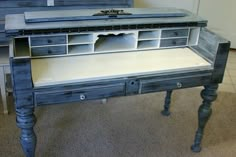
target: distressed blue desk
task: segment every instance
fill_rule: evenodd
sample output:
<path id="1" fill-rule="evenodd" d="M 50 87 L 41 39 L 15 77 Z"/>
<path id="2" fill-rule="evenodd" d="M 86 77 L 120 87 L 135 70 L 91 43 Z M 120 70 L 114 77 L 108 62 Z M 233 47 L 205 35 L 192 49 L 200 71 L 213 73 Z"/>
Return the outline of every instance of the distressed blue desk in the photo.
<path id="1" fill-rule="evenodd" d="M 169 115 L 170 98 L 172 90 L 200 86 L 205 87 L 201 94 L 203 102 L 199 109 L 199 125 L 196 134 L 194 143 L 191 148 L 195 153 L 200 151 L 204 128 L 211 114 L 211 104 L 216 99 L 218 84 L 222 82 L 229 49 L 231 43 L 206 29 L 207 21 L 185 10 L 169 9 L 130 9 L 117 10 L 87 10 L 36 12 L 6 16 L 6 33 L 13 38 L 10 45 L 10 57 L 17 121 L 17 126 L 22 130 L 20 140 L 26 157 L 34 157 L 36 145 L 36 136 L 33 128 L 36 122 L 34 111 L 35 107 L 51 104 L 56 104 L 106 98 L 117 96 L 134 95 L 162 91 L 167 91 L 167 93 L 163 115 Z"/>

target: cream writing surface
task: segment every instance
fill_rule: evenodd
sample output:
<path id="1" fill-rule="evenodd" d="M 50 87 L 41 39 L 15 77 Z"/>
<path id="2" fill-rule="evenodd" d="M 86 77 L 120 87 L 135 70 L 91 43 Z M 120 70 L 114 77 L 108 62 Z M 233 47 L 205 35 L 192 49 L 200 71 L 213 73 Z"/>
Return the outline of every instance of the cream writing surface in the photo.
<path id="1" fill-rule="evenodd" d="M 176 49 L 167 49 L 159 50 L 141 51 L 120 53 L 116 53 L 95 55 L 79 56 L 59 57 L 55 58 L 33 59 L 31 60 L 32 76 L 33 82 L 35 87 L 47 85 L 54 85 L 58 84 L 79 82 L 96 80 L 97 79 L 105 79 L 119 77 L 125 77 L 129 76 L 150 74 L 154 73 L 171 72 L 186 70 L 202 69 L 211 68 L 212 65 L 188 48 L 178 48 Z"/>

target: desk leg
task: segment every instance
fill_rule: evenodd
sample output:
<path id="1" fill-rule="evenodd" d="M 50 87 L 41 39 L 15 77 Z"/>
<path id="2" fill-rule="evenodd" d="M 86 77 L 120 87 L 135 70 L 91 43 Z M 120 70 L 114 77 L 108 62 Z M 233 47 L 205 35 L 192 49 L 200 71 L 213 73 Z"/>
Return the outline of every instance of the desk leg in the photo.
<path id="1" fill-rule="evenodd" d="M 7 102 L 6 97 L 6 90 L 5 83 L 6 85 L 5 77 L 4 68 L 2 67 L 0 67 L 0 83 L 1 93 L 3 106 L 4 112 L 4 114 L 8 114 Z"/>
<path id="2" fill-rule="evenodd" d="M 210 85 L 204 87 L 206 88 L 201 92 L 201 96 L 203 99 L 202 105 L 199 107 L 198 114 L 198 122 L 199 120 L 198 127 L 197 132 L 196 132 L 194 144 L 191 146 L 191 150 L 194 152 L 200 152 L 201 150 L 201 143 L 204 132 L 204 129 L 206 124 L 210 117 L 212 113 L 212 111 L 211 106 L 213 101 L 216 100 L 217 96 L 217 93 L 216 93 L 218 86 L 218 84 L 214 85 Z"/>
<path id="3" fill-rule="evenodd" d="M 168 116 L 171 114 L 169 110 L 171 102 L 171 96 L 173 91 L 171 90 L 169 91 L 167 91 L 165 99 L 164 109 L 161 113 L 163 114 L 161 115 Z"/>
<path id="4" fill-rule="evenodd" d="M 36 122 L 36 118 L 34 114 L 34 107 L 22 107 L 20 108 L 16 108 L 16 119 L 17 125 L 21 130 L 21 134 L 20 141 L 24 152 L 26 157 L 34 157 L 35 155 L 36 141 L 36 136 L 34 131 L 33 128 Z"/>

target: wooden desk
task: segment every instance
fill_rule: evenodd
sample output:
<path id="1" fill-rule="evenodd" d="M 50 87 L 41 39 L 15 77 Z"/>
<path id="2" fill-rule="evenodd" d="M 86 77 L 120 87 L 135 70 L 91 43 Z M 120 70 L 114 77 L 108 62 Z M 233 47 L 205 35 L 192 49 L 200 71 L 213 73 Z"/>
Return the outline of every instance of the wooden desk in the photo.
<path id="1" fill-rule="evenodd" d="M 38 12 L 34 14 L 33 18 L 26 22 L 24 14 L 11 15 L 7 16 L 6 30 L 9 36 L 13 37 L 10 47 L 10 59 L 17 119 L 17 126 L 22 129 L 21 136 L 21 143 L 24 151 L 27 157 L 33 157 L 35 153 L 36 141 L 36 136 L 33 128 L 36 122 L 36 118 L 34 112 L 35 107 L 52 104 L 84 101 L 94 99 L 100 99 L 118 96 L 124 96 L 141 94 L 162 91 L 167 91 L 163 115 L 169 115 L 170 101 L 172 90 L 200 86 L 205 86 L 201 94 L 203 102 L 199 109 L 199 125 L 196 134 L 194 143 L 191 148 L 193 152 L 200 152 L 204 128 L 211 114 L 211 105 L 217 96 L 216 90 L 222 81 L 230 45 L 230 42 L 215 34 L 206 29 L 207 21 L 200 18 L 187 11 L 172 9 L 152 9 L 150 14 L 150 9 L 125 9 L 124 12 L 133 13 L 127 19 L 114 16 L 114 10 L 107 11 L 113 15 L 100 17 L 96 20 L 86 20 L 85 18 L 93 12 L 97 13 L 98 10 L 90 10 L 87 15 L 85 10 L 82 17 L 78 16 L 74 20 L 69 16 L 58 17 L 62 12 L 58 11 L 46 12 Z M 75 10 L 68 14 L 80 15 L 79 11 Z M 143 13 L 148 13 L 144 16 L 150 15 L 150 18 L 142 18 Z M 55 19 L 51 17 L 57 17 L 54 22 L 50 21 Z M 123 11 L 118 10 L 117 12 L 123 13 Z M 38 21 L 42 20 L 41 15 L 43 15 L 43 21 Z M 60 21 L 65 17 L 65 21 Z M 44 21 L 49 19 L 49 23 Z"/>

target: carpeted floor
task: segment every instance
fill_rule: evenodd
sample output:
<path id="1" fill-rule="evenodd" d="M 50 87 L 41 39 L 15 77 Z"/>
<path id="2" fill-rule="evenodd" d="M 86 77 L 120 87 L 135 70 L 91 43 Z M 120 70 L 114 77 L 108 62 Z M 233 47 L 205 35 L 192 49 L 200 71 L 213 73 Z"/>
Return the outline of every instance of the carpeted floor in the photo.
<path id="1" fill-rule="evenodd" d="M 197 154 L 191 152 L 190 149 L 195 133 L 197 126 L 197 111 L 201 101 L 199 94 L 200 88 L 194 88 L 175 91 L 172 100 L 172 113 L 170 117 L 163 117 L 160 113 L 163 107 L 164 93 L 158 93 L 136 96 L 116 98 L 109 99 L 107 104 L 101 104 L 100 101 L 92 101 L 55 106 L 55 105 L 36 108 L 37 123 L 35 129 L 38 139 L 36 154 L 37 157 L 192 157 L 236 157 L 236 94 L 230 93 L 220 92 L 217 100 L 213 106 L 213 114 L 205 130 L 205 134 L 203 142 L 203 149 L 201 153 Z M 15 115 L 11 98 L 8 99 L 11 102 L 9 115 L 0 114 L 0 157 L 21 157 L 23 154 L 18 140 L 20 131 L 15 124 Z"/>

